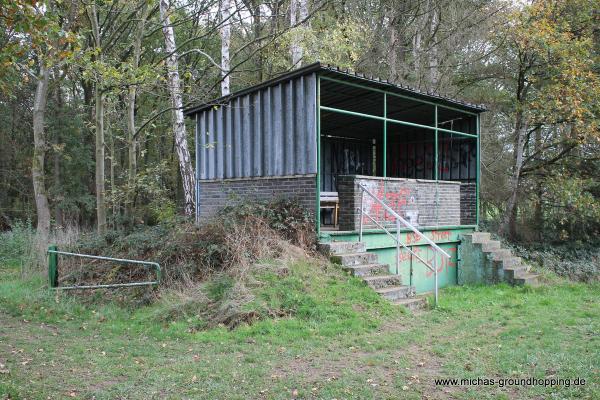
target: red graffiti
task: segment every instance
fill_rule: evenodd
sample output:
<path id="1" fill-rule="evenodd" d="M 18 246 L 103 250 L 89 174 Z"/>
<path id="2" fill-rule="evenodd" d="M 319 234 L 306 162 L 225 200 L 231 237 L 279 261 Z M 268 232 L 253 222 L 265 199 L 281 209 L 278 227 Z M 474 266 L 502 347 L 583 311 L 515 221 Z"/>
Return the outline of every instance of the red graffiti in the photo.
<path id="1" fill-rule="evenodd" d="M 451 236 L 451 232 L 449 231 L 432 231 L 431 234 L 431 239 L 435 241 L 446 241 L 450 240 Z"/>
<path id="2" fill-rule="evenodd" d="M 374 194 L 379 199 L 383 201 L 393 210 L 400 213 L 404 207 L 408 205 L 412 191 L 408 188 L 399 188 L 392 191 L 388 191 L 384 182 L 382 181 L 378 183 Z M 378 221 L 395 221 L 395 218 L 386 211 L 384 207 L 380 203 L 369 198 L 365 198 L 366 204 L 364 205 L 367 213 L 374 219 Z M 363 218 L 363 223 L 367 224 L 371 222 L 371 220 L 366 214 Z"/>
<path id="3" fill-rule="evenodd" d="M 409 245 L 411 244 L 418 243 L 420 240 L 420 236 L 415 233 L 410 232 L 412 233 L 407 233 L 406 239 L 406 243 Z"/>
<path id="4" fill-rule="evenodd" d="M 434 241 L 447 241 L 451 239 L 451 231 L 432 231 L 423 234 L 428 237 Z M 422 240 L 419 235 L 415 233 L 409 232 L 406 236 L 406 244 L 413 244 L 418 243 Z"/>
<path id="5" fill-rule="evenodd" d="M 456 254 L 457 248 L 454 247 L 446 249 L 451 256 L 449 259 L 445 257 L 437 254 L 437 252 L 428 252 L 428 257 L 426 260 L 428 264 L 433 266 L 434 257 L 438 256 L 437 257 L 437 270 L 438 274 L 442 273 L 445 269 L 447 273 L 450 268 L 456 268 L 456 265 L 454 254 Z M 433 272 L 428 268 L 425 272 L 425 277 L 429 278 L 433 276 Z"/>

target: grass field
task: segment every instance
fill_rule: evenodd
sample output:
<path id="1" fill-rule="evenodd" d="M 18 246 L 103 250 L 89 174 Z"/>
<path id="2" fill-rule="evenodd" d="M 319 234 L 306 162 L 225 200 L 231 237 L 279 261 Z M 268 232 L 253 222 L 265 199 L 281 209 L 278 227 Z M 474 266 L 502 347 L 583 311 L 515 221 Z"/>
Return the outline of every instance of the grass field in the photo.
<path id="1" fill-rule="evenodd" d="M 502 286 L 453 288 L 441 291 L 441 307 L 416 314 L 405 313 L 385 303 L 357 280 L 334 270 L 323 272 L 309 262 L 299 261 L 290 266 L 290 273 L 284 278 L 264 275 L 258 298 L 294 311 L 288 316 L 269 318 L 229 331 L 223 326 L 201 331 L 192 313 L 169 321 L 163 317 L 172 305 L 164 298 L 151 305 L 130 309 L 108 302 L 101 304 L 48 294 L 42 278 L 21 280 L 17 265 L 5 262 L 0 268 L 0 399 L 59 399 L 63 398 L 100 399 L 256 399 L 344 399 L 455 398 L 459 399 L 600 398 L 600 285 L 563 283 L 533 289 Z M 445 378 L 498 379 L 525 378 L 585 379 L 585 385 L 534 386 L 506 385 L 436 386 L 435 379 Z"/>

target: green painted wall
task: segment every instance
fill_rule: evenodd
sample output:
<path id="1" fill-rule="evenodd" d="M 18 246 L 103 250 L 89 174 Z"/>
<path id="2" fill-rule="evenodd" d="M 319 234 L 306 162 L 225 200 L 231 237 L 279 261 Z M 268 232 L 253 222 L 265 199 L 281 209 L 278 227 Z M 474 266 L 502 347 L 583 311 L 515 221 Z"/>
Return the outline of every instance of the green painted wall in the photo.
<path id="1" fill-rule="evenodd" d="M 473 232 L 476 227 L 466 226 L 450 227 L 422 228 L 424 235 L 431 239 L 452 256 L 450 260 L 437 253 L 438 283 L 440 288 L 458 284 L 459 268 L 459 249 L 461 241 L 460 234 Z M 417 293 L 429 292 L 434 290 L 434 273 L 407 251 L 401 248 L 400 253 L 401 262 L 398 273 L 401 275 L 403 284 L 415 286 Z M 396 273 L 396 248 L 395 241 L 383 231 L 373 230 L 364 232 L 363 239 L 367 246 L 368 251 L 378 254 L 379 262 L 389 264 L 391 273 Z M 414 233 L 404 230 L 401 234 L 401 240 L 414 252 L 427 261 L 431 263 L 435 252 Z M 352 232 L 330 232 L 322 237 L 321 241 L 358 241 L 359 237 L 358 233 Z"/>
<path id="2" fill-rule="evenodd" d="M 469 240 L 462 240 L 459 250 L 459 256 L 461 260 L 461 268 L 458 275 L 458 284 L 462 285 L 467 284 L 479 284 L 486 283 L 487 279 L 490 279 L 490 274 L 491 266 L 489 269 L 488 266 L 489 262 L 481 250 L 481 247 L 474 244 Z"/>

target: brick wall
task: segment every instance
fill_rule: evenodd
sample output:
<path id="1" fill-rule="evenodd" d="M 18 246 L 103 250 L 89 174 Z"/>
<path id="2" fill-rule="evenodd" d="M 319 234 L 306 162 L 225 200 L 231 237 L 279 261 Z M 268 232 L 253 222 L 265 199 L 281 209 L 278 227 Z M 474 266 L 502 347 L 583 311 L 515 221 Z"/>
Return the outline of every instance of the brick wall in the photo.
<path id="1" fill-rule="evenodd" d="M 290 198 L 295 199 L 309 211 L 314 214 L 316 203 L 316 175 L 303 175 L 298 176 L 250 178 L 209 181 L 205 180 L 199 181 L 200 199 L 199 203 L 200 220 L 215 215 L 219 210 L 228 205 L 251 201 L 267 201 L 282 198 Z"/>
<path id="2" fill-rule="evenodd" d="M 360 207 L 361 193 L 357 183 L 362 183 L 368 187 L 369 191 L 381 199 L 385 199 L 386 204 L 410 222 L 410 214 L 414 215 L 418 226 L 435 226 L 460 225 L 461 219 L 460 183 L 456 182 L 420 180 L 397 178 L 389 178 L 346 175 L 338 177 L 338 194 L 340 201 L 340 211 L 339 222 L 341 230 L 357 230 L 360 222 L 360 215 L 358 209 Z M 365 195 L 365 208 L 378 221 L 386 220 L 389 225 L 394 223 L 393 217 L 386 217 L 384 211 L 376 201 Z M 365 216 L 362 225 L 368 229 L 376 228 L 375 224 Z"/>
<path id="3" fill-rule="evenodd" d="M 460 219 L 461 225 L 476 225 L 476 183 L 462 183 L 460 187 L 460 209 L 461 207 Z"/>

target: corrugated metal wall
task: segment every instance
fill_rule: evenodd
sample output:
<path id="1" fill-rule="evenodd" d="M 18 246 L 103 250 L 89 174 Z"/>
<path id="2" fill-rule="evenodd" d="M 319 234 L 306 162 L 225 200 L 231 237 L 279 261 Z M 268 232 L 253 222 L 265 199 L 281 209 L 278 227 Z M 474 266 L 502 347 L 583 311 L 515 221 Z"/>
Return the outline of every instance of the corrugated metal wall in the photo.
<path id="1" fill-rule="evenodd" d="M 314 74 L 303 76 L 235 98 L 226 105 L 201 111 L 197 115 L 197 149 L 198 175 L 200 180 L 208 180 L 234 178 L 317 174 L 316 111 L 316 75 Z"/>

